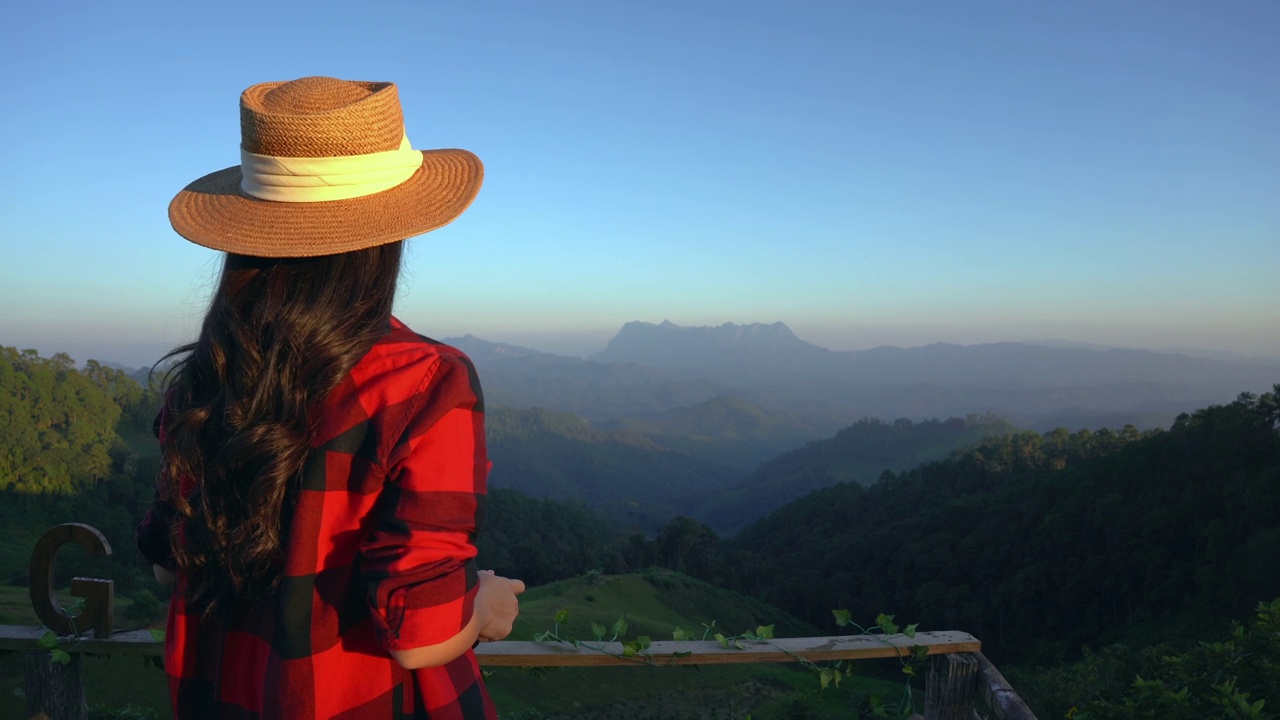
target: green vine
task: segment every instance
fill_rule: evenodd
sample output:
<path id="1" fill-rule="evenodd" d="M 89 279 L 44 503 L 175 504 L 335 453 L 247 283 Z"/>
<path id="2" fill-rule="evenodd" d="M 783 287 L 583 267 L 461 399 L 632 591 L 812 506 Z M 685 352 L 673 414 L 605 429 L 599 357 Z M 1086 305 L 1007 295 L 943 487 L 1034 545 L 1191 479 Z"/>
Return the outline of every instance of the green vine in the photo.
<path id="1" fill-rule="evenodd" d="M 33 641 L 37 646 L 49 652 L 53 661 L 65 666 L 71 662 L 73 652 L 82 652 L 84 638 L 75 625 L 76 618 L 83 612 L 86 602 L 85 598 L 80 598 L 63 608 L 73 631 L 67 636 L 60 636 L 51 629 L 46 628 L 44 633 Z M 165 639 L 165 630 L 153 628 L 148 631 L 153 640 L 163 643 Z M 163 670 L 163 659 L 157 656 L 143 658 L 144 665 L 153 665 Z M 109 657 L 109 654 L 97 653 L 82 653 L 94 656 Z"/>
<path id="2" fill-rule="evenodd" d="M 71 662 L 72 657 L 69 651 L 62 646 L 63 641 L 53 630 L 48 629 L 35 641 L 37 645 L 51 654 L 53 661 L 65 666 Z M 86 602 L 84 598 L 79 598 L 63 609 L 67 617 L 72 629 L 71 637 L 76 644 L 80 644 L 80 634 L 75 627 L 75 619 L 83 612 Z M 74 650 L 76 645 L 69 646 Z"/>
<path id="3" fill-rule="evenodd" d="M 901 629 L 894 621 L 894 616 L 881 613 L 877 616 L 874 626 L 867 628 L 852 622 L 850 613 L 847 609 L 832 610 L 837 626 L 842 627 L 852 626 L 858 630 L 860 635 L 878 637 L 885 644 L 895 647 L 902 671 L 906 677 L 901 698 L 897 704 L 885 703 L 883 699 L 874 696 L 869 699 L 872 717 L 890 717 L 889 713 L 893 712 L 899 717 L 909 717 L 916 713 L 914 694 L 911 682 L 917 675 L 916 668 L 926 660 L 928 653 L 928 646 L 918 645 L 904 649 L 889 642 L 888 637 L 899 633 L 908 638 L 915 638 L 918 625 L 913 623 Z M 843 676 L 852 674 L 853 662 L 845 660 L 836 662 L 827 675 L 828 668 L 822 669 L 821 681 L 824 689 L 832 682 L 838 687 Z"/>
<path id="4" fill-rule="evenodd" d="M 902 695 L 896 703 L 887 702 L 882 698 L 874 696 L 868 698 L 872 717 L 882 718 L 895 717 L 906 718 L 915 714 L 916 710 L 912 679 L 918 676 L 916 669 L 927 659 L 928 647 L 921 644 L 904 648 L 890 642 L 890 636 L 916 637 L 918 623 L 901 628 L 894 622 L 894 615 L 878 614 L 874 625 L 865 627 L 852 622 L 849 610 L 832 610 L 837 626 L 856 628 L 859 635 L 878 638 L 887 646 L 894 647 L 905 679 Z M 571 611 L 564 607 L 553 617 L 553 629 L 536 634 L 533 641 L 567 643 L 576 648 L 586 648 L 613 657 L 650 665 L 669 666 L 677 659 L 692 655 L 687 651 L 674 651 L 667 662 L 661 664 L 649 651 L 653 643 L 649 636 L 641 635 L 629 640 L 624 639 L 629 628 L 625 613 L 609 628 L 594 622 L 590 623 L 593 641 L 561 636 L 561 626 L 568 623 Z M 821 689 L 838 688 L 845 678 L 855 674 L 853 661 L 845 660 L 819 664 L 774 643 L 774 624 L 758 626 L 755 631 L 729 635 L 717 631 L 716 622 L 704 623 L 701 635 L 676 627 L 671 635 L 675 641 L 715 639 L 723 648 L 746 650 L 745 642 L 762 643 L 786 654 L 817 677 Z M 608 647 L 614 643 L 621 643 L 621 653 Z M 527 672 L 545 672 L 546 668 L 527 668 Z"/>

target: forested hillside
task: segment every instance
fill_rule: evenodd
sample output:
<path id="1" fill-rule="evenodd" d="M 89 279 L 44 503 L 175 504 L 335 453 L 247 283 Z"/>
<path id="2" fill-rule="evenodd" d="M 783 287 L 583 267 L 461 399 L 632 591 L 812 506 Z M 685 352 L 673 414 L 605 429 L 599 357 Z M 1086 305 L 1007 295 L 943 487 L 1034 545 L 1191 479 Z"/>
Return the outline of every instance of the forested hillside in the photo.
<path id="1" fill-rule="evenodd" d="M 650 533 L 680 511 L 674 500 L 691 492 L 704 492 L 728 486 L 740 476 L 733 469 L 681 451 L 669 449 L 636 432 L 596 430 L 577 416 L 537 409 L 492 409 L 488 412 L 489 451 L 493 466 L 489 480 L 493 488 L 511 488 L 533 496 L 563 501 L 580 500 L 621 529 L 634 528 Z"/>
<path id="2" fill-rule="evenodd" d="M 831 436 L 766 459 L 750 472 L 725 464 L 750 452 L 747 447 L 799 441 L 797 429 L 805 423 L 785 412 L 779 421 L 759 408 L 732 398 L 721 398 L 678 412 L 612 422 L 604 430 L 577 416 L 538 409 L 491 408 L 488 418 L 493 487 L 515 489 L 533 497 L 581 501 L 621 529 L 652 533 L 676 515 L 692 516 L 727 535 L 810 491 L 845 481 L 871 485 L 885 470 L 904 471 L 926 461 L 945 457 L 954 450 L 1015 429 L 1009 423 L 990 415 L 915 422 L 903 418 L 890 423 L 871 417 L 846 426 Z"/>
<path id="3" fill-rule="evenodd" d="M 653 413 L 636 413 L 610 421 L 595 423 L 605 429 L 622 429 L 642 434 L 667 448 L 689 453 L 705 460 L 729 466 L 743 473 L 751 472 L 761 463 L 781 453 L 801 446 L 817 438 L 827 437 L 857 418 L 852 412 L 798 413 L 774 406 L 760 406 L 730 395 L 722 395 L 697 404 Z"/>
<path id="4" fill-rule="evenodd" d="M 84 372 L 76 371 L 74 361 L 63 353 L 46 360 L 34 352 L 5 347 L 0 349 L 0 425 L 0 489 L 34 492 L 70 493 L 106 476 L 110 468 L 110 452 L 117 442 L 116 425 L 122 412 L 121 405 L 128 405 L 132 398 L 115 396 L 133 385 L 141 395 L 141 389 L 120 372 L 93 363 Z"/>
<path id="5" fill-rule="evenodd" d="M 531 587 L 597 570 L 613 573 L 620 573 L 642 568 L 644 564 L 627 561 L 628 554 L 618 532 L 580 502 L 562 503 L 547 499 L 531 498 L 516 490 L 496 488 L 489 491 L 487 518 L 477 539 L 478 560 L 482 566 L 504 576 L 521 578 Z"/>
<path id="6" fill-rule="evenodd" d="M 1015 433 L 902 474 L 889 473 L 869 489 L 850 482 L 814 492 L 751 526 L 721 552 L 749 572 L 722 574 L 727 582 L 756 590 L 762 598 L 813 622 L 834 607 L 848 607 L 857 615 L 889 610 L 930 627 L 962 628 L 982 638 L 992 657 L 1052 662 L 1073 656 L 1082 646 L 1113 641 L 1144 630 L 1146 641 L 1175 636 L 1198 637 L 1231 617 L 1245 618 L 1257 603 L 1280 593 L 1280 388 L 1184 415 L 1167 431 Z"/>
<path id="7" fill-rule="evenodd" d="M 84 522 L 99 528 L 113 545 L 113 556 L 91 565 L 71 549 L 60 557 L 58 567 L 60 579 L 78 572 L 115 578 L 119 595 L 136 595 L 152 603 L 150 574 L 138 563 L 132 544 L 133 528 L 152 493 L 157 451 L 150 431 L 158 403 L 156 391 L 144 388 L 122 371 L 89 361 L 81 371 L 65 353 L 44 359 L 34 352 L 0 347 L 0 527 L 6 528 L 0 539 L 0 584 L 26 585 L 29 556 L 37 538 L 47 528 L 62 522 Z"/>
<path id="8" fill-rule="evenodd" d="M 1011 432 L 1016 428 L 999 418 L 987 415 L 914 422 L 904 418 L 889 422 L 874 418 L 865 418 L 837 432 L 833 437 L 810 442 L 804 446 L 781 454 L 764 462 L 743 480 L 730 487 L 699 494 L 686 503 L 687 513 L 726 533 L 735 532 L 743 526 L 814 490 L 844 482 L 870 486 L 885 471 L 905 471 L 927 461 L 945 458 L 952 451 L 975 444 L 986 437 Z"/>

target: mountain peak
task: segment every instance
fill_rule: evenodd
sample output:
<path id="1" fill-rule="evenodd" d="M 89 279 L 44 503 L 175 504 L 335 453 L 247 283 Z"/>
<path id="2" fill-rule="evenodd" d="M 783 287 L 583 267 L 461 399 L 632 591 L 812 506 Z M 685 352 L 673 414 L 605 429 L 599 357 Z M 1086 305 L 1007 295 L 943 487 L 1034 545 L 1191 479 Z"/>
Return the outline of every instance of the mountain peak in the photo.
<path id="1" fill-rule="evenodd" d="M 738 324 L 729 322 L 716 326 L 682 326 L 666 320 L 659 324 L 637 321 L 627 322 L 602 352 L 593 355 L 591 359 L 603 362 L 636 363 L 679 370 L 687 374 L 727 377 L 726 373 L 754 377 L 776 371 L 784 371 L 799 359 L 831 355 L 830 351 L 802 341 L 783 322 Z"/>
<path id="2" fill-rule="evenodd" d="M 626 322 L 610 344 L 628 336 L 660 337 L 693 336 L 718 340 L 724 344 L 732 344 L 736 341 L 757 338 L 769 338 L 777 340 L 792 341 L 808 345 L 799 340 L 784 322 L 738 324 L 726 322 L 718 326 L 682 326 L 665 319 L 659 325 L 643 321 Z"/>

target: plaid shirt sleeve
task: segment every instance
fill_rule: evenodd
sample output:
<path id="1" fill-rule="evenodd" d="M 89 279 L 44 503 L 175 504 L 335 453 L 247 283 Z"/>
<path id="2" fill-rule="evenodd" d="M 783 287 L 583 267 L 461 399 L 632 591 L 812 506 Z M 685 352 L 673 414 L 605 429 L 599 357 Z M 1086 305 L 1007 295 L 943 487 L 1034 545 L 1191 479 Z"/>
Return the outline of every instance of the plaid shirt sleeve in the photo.
<path id="1" fill-rule="evenodd" d="M 476 373 L 469 359 L 460 353 L 439 355 L 434 367 L 425 374 L 409 406 L 403 427 L 387 458 L 387 479 L 377 506 L 375 524 L 359 550 L 377 637 L 386 650 L 401 650 L 440 643 L 459 633 L 471 619 L 478 584 L 474 541 L 482 513 L 488 469 L 483 420 L 483 402 Z"/>

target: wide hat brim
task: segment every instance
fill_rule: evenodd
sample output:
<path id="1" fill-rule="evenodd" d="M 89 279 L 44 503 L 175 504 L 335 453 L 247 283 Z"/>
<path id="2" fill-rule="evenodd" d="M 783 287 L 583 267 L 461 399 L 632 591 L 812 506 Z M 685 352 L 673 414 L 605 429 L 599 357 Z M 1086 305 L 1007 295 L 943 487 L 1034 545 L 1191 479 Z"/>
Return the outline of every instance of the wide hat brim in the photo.
<path id="1" fill-rule="evenodd" d="M 483 166 L 479 158 L 469 151 L 457 149 L 422 150 L 423 163 L 409 179 L 390 189 L 358 198 L 317 202 L 283 202 L 263 200 L 246 194 L 241 190 L 241 167 L 235 166 L 201 177 L 179 192 L 168 208 L 173 230 L 190 241 L 220 251 L 262 257 L 306 257 L 349 252 L 404 239 L 443 227 L 461 215 L 477 196 L 483 180 Z"/>

